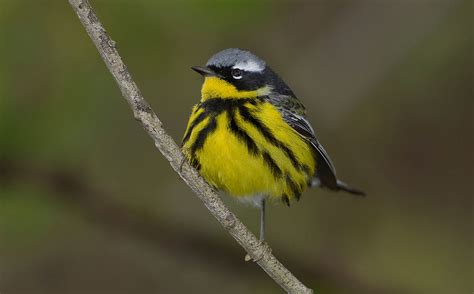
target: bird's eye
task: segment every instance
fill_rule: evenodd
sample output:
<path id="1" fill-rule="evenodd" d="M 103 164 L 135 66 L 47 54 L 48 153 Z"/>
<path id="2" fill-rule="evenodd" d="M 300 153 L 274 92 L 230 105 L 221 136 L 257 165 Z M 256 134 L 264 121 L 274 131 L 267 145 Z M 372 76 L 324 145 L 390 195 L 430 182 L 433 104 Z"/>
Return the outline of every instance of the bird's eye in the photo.
<path id="1" fill-rule="evenodd" d="M 242 70 L 241 70 L 238 68 L 234 68 L 233 70 L 232 68 L 231 75 L 232 75 L 234 79 L 241 79 L 242 77 Z"/>

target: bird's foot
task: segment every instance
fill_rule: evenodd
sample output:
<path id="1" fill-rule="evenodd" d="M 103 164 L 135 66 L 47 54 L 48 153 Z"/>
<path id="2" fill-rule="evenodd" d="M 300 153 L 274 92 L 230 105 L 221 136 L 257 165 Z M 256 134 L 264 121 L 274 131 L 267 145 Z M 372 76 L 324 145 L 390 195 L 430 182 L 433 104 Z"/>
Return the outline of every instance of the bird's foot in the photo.
<path id="1" fill-rule="evenodd" d="M 253 260 L 253 262 L 258 262 L 263 259 L 266 255 L 271 254 L 272 250 L 268 244 L 263 240 L 259 240 L 258 245 L 257 243 L 257 248 L 256 252 L 255 257 L 251 257 L 248 253 L 245 257 L 245 261 L 247 262 L 251 260 Z"/>
<path id="2" fill-rule="evenodd" d="M 180 164 L 179 169 L 179 173 L 182 173 L 182 169 L 184 164 L 186 161 L 186 157 L 183 156 L 183 157 Z"/>

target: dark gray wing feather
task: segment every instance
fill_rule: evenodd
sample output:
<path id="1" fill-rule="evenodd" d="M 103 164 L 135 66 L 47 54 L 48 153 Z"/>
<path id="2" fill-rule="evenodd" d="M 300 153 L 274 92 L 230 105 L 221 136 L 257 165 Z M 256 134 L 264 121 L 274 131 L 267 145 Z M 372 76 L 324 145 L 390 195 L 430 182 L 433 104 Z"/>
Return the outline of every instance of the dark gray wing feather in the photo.
<path id="1" fill-rule="evenodd" d="M 268 101 L 274 105 L 280 112 L 283 118 L 297 133 L 311 144 L 315 152 L 317 165 L 314 183 L 333 190 L 342 190 L 353 194 L 364 195 L 362 191 L 351 187 L 336 178 L 336 170 L 333 163 L 325 149 L 319 142 L 316 137 L 314 130 L 305 117 L 306 113 L 304 106 L 297 98 L 284 95 L 268 95 Z"/>
<path id="2" fill-rule="evenodd" d="M 316 176 L 320 180 L 322 185 L 334 189 L 337 187 L 336 171 L 333 163 L 328 154 L 324 148 L 317 139 L 313 129 L 307 120 L 302 116 L 292 113 L 286 111 L 282 113 L 283 115 L 283 119 L 301 136 L 311 144 L 316 152 L 317 169 Z"/>
<path id="3" fill-rule="evenodd" d="M 333 173 L 336 174 L 336 171 L 333 163 L 328 154 L 322 145 L 318 141 L 315 135 L 314 130 L 306 119 L 302 116 L 296 115 L 292 113 L 285 113 L 284 120 L 304 138 L 309 141 L 314 148 L 318 151 L 323 158 L 326 163 L 330 168 Z"/>

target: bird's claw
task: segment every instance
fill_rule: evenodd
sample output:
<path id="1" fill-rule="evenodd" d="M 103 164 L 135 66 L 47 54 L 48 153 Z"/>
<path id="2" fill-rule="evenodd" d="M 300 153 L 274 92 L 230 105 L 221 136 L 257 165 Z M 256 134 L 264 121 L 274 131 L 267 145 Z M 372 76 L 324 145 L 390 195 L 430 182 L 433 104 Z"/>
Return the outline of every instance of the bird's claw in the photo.
<path id="1" fill-rule="evenodd" d="M 184 164 L 186 161 L 186 157 L 183 156 L 183 157 L 180 164 L 179 171 L 181 173 L 182 173 L 182 169 Z"/>

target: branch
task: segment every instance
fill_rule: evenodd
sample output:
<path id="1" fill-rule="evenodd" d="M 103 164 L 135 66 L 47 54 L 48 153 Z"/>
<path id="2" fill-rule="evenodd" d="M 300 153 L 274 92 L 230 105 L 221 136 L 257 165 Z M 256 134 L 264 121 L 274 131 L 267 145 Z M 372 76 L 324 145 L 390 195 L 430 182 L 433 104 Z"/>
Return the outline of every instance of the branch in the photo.
<path id="1" fill-rule="evenodd" d="M 312 293 L 313 291 L 304 285 L 272 255 L 270 247 L 265 243 L 261 243 L 245 226 L 224 204 L 217 194 L 186 161 L 180 149 L 163 128 L 161 122 L 141 94 L 115 47 L 115 42 L 109 37 L 94 11 L 87 0 L 68 0 L 99 52 L 111 73 L 114 77 L 124 97 L 129 104 L 134 114 L 135 119 L 139 121 L 150 136 L 154 141 L 155 145 L 170 163 L 172 167 L 195 193 L 212 214 L 244 249 L 248 254 L 270 277 L 285 290 L 290 293 Z"/>
<path id="2" fill-rule="evenodd" d="M 92 185 L 87 177 L 79 171 L 61 167 L 50 167 L 38 166 L 31 162 L 20 160 L 5 160 L 0 158 L 0 187 L 7 185 L 23 185 L 27 183 L 36 184 L 52 192 L 47 196 L 54 196 L 63 203 L 69 205 L 85 219 L 97 225 L 107 228 L 109 232 L 118 232 L 121 236 L 126 235 L 131 239 L 135 241 L 147 242 L 179 257 L 195 258 L 226 270 L 240 276 L 245 275 L 250 276 L 255 273 L 249 270 L 247 264 L 234 262 L 242 255 L 233 248 L 222 246 L 212 238 L 170 223 L 164 223 L 153 217 L 147 209 L 132 208 L 112 200 L 114 197 L 101 187 Z M 282 259 L 290 261 L 295 270 L 303 277 L 318 279 L 319 283 L 332 286 L 337 286 L 339 291 L 346 293 L 407 293 L 407 289 L 397 286 L 377 285 L 345 269 L 345 265 L 332 256 L 331 252 L 327 252 L 320 259 L 311 261 L 304 258 L 295 259 L 284 253 Z"/>

